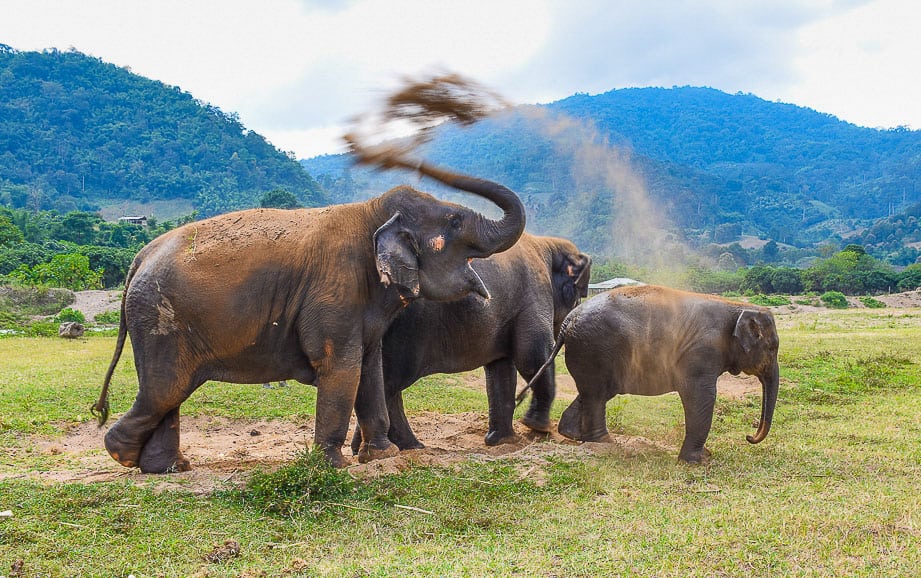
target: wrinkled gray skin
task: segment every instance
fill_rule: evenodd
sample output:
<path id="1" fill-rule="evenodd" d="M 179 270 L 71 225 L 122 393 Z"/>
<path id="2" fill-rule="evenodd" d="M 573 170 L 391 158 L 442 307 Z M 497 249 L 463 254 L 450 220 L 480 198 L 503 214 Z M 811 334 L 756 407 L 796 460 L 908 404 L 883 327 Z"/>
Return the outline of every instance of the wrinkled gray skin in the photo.
<path id="1" fill-rule="evenodd" d="M 389 439 L 401 449 L 424 448 L 414 434 L 404 412 L 402 391 L 422 377 L 436 373 L 457 373 L 485 366 L 489 412 L 489 427 L 485 440 L 487 445 L 497 445 L 515 440 L 512 424 L 518 371 L 526 379 L 532 378 L 550 353 L 563 319 L 587 293 L 591 260 L 570 241 L 558 238 L 535 236 L 525 233 L 511 249 L 488 258 L 474 261 L 472 265 L 492 293 L 489 302 L 473 295 L 456 302 L 415 301 L 393 322 L 383 338 L 383 372 L 386 400 L 390 420 Z M 549 411 L 555 395 L 555 378 L 551 370 L 535 383 L 533 401 L 521 422 L 537 431 L 550 432 Z M 361 438 L 357 430 L 351 444 L 353 451 L 358 452 Z"/>
<path id="2" fill-rule="evenodd" d="M 417 297 L 435 300 L 458 300 L 473 292 L 487 297 L 487 290 L 468 262 L 510 248 L 524 230 L 525 214 L 517 195 L 501 185 L 421 164 L 419 172 L 454 187 L 489 199 L 505 211 L 501 220 L 491 220 L 458 204 L 443 202 L 408 187 L 399 187 L 366 202 L 302 210 L 251 210 L 232 213 L 189 224 L 162 235 L 140 251 L 129 272 L 122 303 L 122 317 L 116 349 L 98 402 L 93 407 L 103 424 L 108 413 L 107 387 L 129 333 L 140 385 L 134 404 L 105 435 L 106 450 L 122 465 L 156 473 L 190 469 L 179 449 L 179 406 L 206 380 L 255 384 L 291 379 L 317 386 L 315 442 L 334 466 L 350 463 L 341 453 L 353 407 L 365 436 L 358 457 L 361 462 L 397 453 L 388 438 L 389 422 L 381 383 L 381 337 L 399 312 Z"/>
<path id="3" fill-rule="evenodd" d="M 617 394 L 655 395 L 677 391 L 684 407 L 686 435 L 678 457 L 684 462 L 698 463 L 709 458 L 710 453 L 705 444 L 711 428 L 718 376 L 727 371 L 733 374 L 743 373 L 759 377 L 763 391 L 761 420 L 756 435 L 746 437 L 750 443 L 760 443 L 769 433 L 778 391 L 779 372 L 777 358 L 779 341 L 772 314 L 767 309 L 707 295 L 684 292 L 656 286 L 618 288 L 591 298 L 575 309 L 564 321 L 553 355 L 564 344 L 566 365 L 577 386 L 578 396 L 564 412 L 557 427 L 561 434 L 574 440 L 597 441 L 608 438 L 605 415 L 606 402 Z"/>

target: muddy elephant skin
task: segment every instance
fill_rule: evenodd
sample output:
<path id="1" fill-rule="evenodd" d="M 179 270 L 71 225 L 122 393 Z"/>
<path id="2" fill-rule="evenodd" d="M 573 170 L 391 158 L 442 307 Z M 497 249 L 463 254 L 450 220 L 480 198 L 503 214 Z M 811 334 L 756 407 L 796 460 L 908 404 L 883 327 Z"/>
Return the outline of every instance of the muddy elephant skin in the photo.
<path id="1" fill-rule="evenodd" d="M 773 317 L 768 309 L 713 296 L 686 292 L 655 286 L 617 288 L 591 298 L 572 311 L 565 319 L 554 352 L 564 344 L 566 365 L 577 386 L 578 396 L 564 412 L 558 425 L 559 432 L 568 438 L 585 441 L 600 441 L 608 436 L 605 420 L 606 403 L 616 394 L 657 395 L 677 390 L 684 408 L 686 435 L 679 454 L 679 460 L 695 463 L 708 459 L 711 454 L 705 445 L 712 423 L 717 378 L 724 372 L 757 376 L 762 384 L 763 397 L 760 424 L 754 436 L 746 436 L 749 442 L 758 443 L 766 437 L 770 428 L 778 392 L 779 372 L 777 358 L 779 341 Z"/>
<path id="2" fill-rule="evenodd" d="M 456 188 L 485 197 L 504 210 L 500 220 L 491 220 L 465 207 L 441 201 L 408 187 L 399 187 L 366 202 L 300 210 L 256 209 L 231 213 L 188 224 L 160 236 L 140 251 L 129 272 L 123 298 L 118 343 L 95 410 L 103 423 L 108 412 L 107 388 L 128 334 L 130 338 L 140 386 L 134 404 L 105 434 L 105 449 L 122 465 L 158 473 L 190 468 L 179 449 L 179 406 L 205 380 L 255 384 L 290 379 L 317 386 L 315 443 L 337 467 L 350 463 L 341 453 L 353 407 L 365 435 L 358 458 L 361 462 L 398 452 L 388 439 L 389 421 L 382 390 L 380 340 L 392 320 L 414 299 L 453 300 L 475 293 L 486 299 L 488 291 L 468 262 L 510 248 L 520 236 L 526 220 L 518 197 L 504 186 L 422 164 L 419 172 Z"/>
<path id="3" fill-rule="evenodd" d="M 562 321 L 586 294 L 592 260 L 568 240 L 524 233 L 512 249 L 486 259 L 475 260 L 472 265 L 489 288 L 493 298 L 487 302 L 472 296 L 456 302 L 417 301 L 405 309 L 389 328 L 383 340 L 383 372 L 390 422 L 389 439 L 403 450 L 425 447 L 414 435 L 404 411 L 402 391 L 422 377 L 436 373 L 455 373 L 485 367 L 489 408 L 489 426 L 485 442 L 490 446 L 513 441 L 515 436 L 512 424 L 518 371 L 526 380 L 533 377 L 551 351 Z M 532 403 L 521 421 L 536 431 L 547 432 L 551 427 L 549 413 L 555 394 L 555 379 L 551 371 L 535 382 Z M 352 443 L 353 451 L 357 451 L 360 439 L 357 433 Z"/>

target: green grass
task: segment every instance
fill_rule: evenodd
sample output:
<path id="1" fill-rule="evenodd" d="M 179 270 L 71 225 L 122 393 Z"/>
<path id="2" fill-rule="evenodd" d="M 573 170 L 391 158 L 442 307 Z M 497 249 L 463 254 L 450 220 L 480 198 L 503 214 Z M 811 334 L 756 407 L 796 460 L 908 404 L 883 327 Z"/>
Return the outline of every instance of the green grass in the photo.
<path id="1" fill-rule="evenodd" d="M 430 576 L 434 575 L 557 576 L 639 575 L 670 576 L 764 575 L 787 576 L 913 576 L 921 565 L 921 408 L 921 313 L 897 314 L 884 310 L 849 310 L 777 317 L 781 338 L 781 390 L 771 436 L 755 447 L 745 441 L 760 412 L 760 396 L 718 401 L 709 445 L 715 456 L 707 467 L 677 465 L 676 450 L 646 450 L 630 456 L 558 457 L 539 462 L 472 458 L 453 468 L 418 467 L 373 479 L 354 479 L 316 463 L 306 452 L 275 472 L 259 472 L 248 487 L 231 487 L 203 496 L 142 483 L 45 483 L 12 477 L 0 482 L 0 511 L 10 509 L 14 516 L 0 519 L 0 575 L 21 559 L 24 575 L 127 575 L 290 576 Z M 57 436 L 70 424 L 91 419 L 86 409 L 95 398 L 115 341 L 110 335 L 73 341 L 19 337 L 0 339 L 0 449 L 2 474 L 59 467 L 55 457 L 28 450 L 31 435 Z M 314 389 L 294 384 L 288 389 L 208 383 L 182 407 L 185 414 L 278 418 L 294 421 L 313 413 Z M 683 436 L 680 402 L 672 395 L 652 398 L 626 397 L 608 410 L 610 427 L 617 433 L 643 436 L 665 448 L 677 448 Z M 407 411 L 485 411 L 485 393 L 463 385 L 463 376 L 434 376 L 407 391 Z M 127 410 L 137 386 L 128 350 L 113 384 L 113 413 Z M 204 558 L 227 539 L 240 543 L 240 555 L 211 563 Z"/>

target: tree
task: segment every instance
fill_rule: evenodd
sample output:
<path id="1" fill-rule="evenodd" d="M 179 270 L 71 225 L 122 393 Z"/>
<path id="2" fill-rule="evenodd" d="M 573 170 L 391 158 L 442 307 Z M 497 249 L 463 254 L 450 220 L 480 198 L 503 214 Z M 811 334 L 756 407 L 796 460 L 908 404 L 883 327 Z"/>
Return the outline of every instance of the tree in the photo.
<path id="1" fill-rule="evenodd" d="M 797 269 L 785 267 L 781 267 L 774 270 L 771 276 L 771 284 L 775 292 L 787 294 L 796 294 L 801 293 L 803 289 L 803 285 L 801 277 L 801 271 Z"/>
<path id="2" fill-rule="evenodd" d="M 772 263 L 777 261 L 779 254 L 779 249 L 778 244 L 773 240 L 769 240 L 762 248 L 762 259 L 767 263 Z"/>
<path id="3" fill-rule="evenodd" d="M 772 283 L 772 278 L 774 271 L 773 267 L 761 265 L 756 265 L 745 271 L 743 278 L 740 284 L 740 290 L 745 293 L 754 293 L 769 294 L 775 292 Z"/>
<path id="4" fill-rule="evenodd" d="M 21 230 L 13 223 L 9 216 L 0 213 L 0 247 L 12 247 L 24 242 L 24 237 Z"/>
<path id="5" fill-rule="evenodd" d="M 921 263 L 910 265 L 904 269 L 899 277 L 897 285 L 898 290 L 903 291 L 911 291 L 921 288 Z"/>
<path id="6" fill-rule="evenodd" d="M 264 193 L 260 199 L 260 207 L 267 208 L 293 209 L 302 207 L 294 194 L 283 188 L 280 187 Z"/>
<path id="7" fill-rule="evenodd" d="M 88 257 L 78 254 L 57 254 L 48 262 L 29 267 L 25 264 L 9 274 L 24 283 L 35 285 L 66 288 L 76 291 L 99 288 L 101 284 L 102 271 L 95 271 L 90 269 Z"/>
<path id="8" fill-rule="evenodd" d="M 55 228 L 54 234 L 57 239 L 69 241 L 82 245 L 96 244 L 96 227 L 102 221 L 101 217 L 95 214 L 79 211 L 73 211 L 66 214 Z"/>

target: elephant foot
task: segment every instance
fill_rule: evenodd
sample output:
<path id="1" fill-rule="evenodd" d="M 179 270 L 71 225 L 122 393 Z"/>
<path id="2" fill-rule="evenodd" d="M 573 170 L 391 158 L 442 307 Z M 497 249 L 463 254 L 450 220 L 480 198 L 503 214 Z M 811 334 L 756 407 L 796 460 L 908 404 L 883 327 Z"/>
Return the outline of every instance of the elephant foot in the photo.
<path id="1" fill-rule="evenodd" d="M 342 454 L 340 447 L 325 447 L 317 445 L 322 450 L 327 461 L 335 468 L 344 468 L 351 465 L 351 461 Z"/>
<path id="2" fill-rule="evenodd" d="M 570 420 L 568 421 L 561 419 L 558 425 L 558 431 L 560 435 L 574 441 L 581 441 L 581 432 L 579 427 Z"/>
<path id="3" fill-rule="evenodd" d="M 139 467 L 142 473 L 161 474 L 183 472 L 192 470 L 191 463 L 178 451 L 172 452 L 156 449 L 148 450 L 152 444 L 147 444 L 141 454 L 139 462 Z"/>
<path id="4" fill-rule="evenodd" d="M 171 473 L 191 470 L 191 464 L 182 454 L 179 448 L 180 440 L 178 412 L 171 412 L 162 420 L 141 451 L 138 461 L 138 465 L 143 473 Z"/>
<path id="5" fill-rule="evenodd" d="M 495 446 L 518 442 L 519 440 L 518 436 L 513 432 L 510 433 L 497 431 L 489 431 L 485 437 L 485 444 L 488 446 Z"/>
<path id="6" fill-rule="evenodd" d="M 547 412 L 533 412 L 529 410 L 520 420 L 520 422 L 534 431 L 542 433 L 549 433 L 551 430 L 551 422 Z"/>
<path id="7" fill-rule="evenodd" d="M 362 444 L 358 453 L 358 459 L 359 463 L 367 463 L 374 460 L 393 457 L 399 454 L 400 450 L 398 446 L 388 442 L 387 446 L 383 448 L 379 448 L 367 443 L 362 443 Z"/>
<path id="8" fill-rule="evenodd" d="M 405 440 L 399 439 L 401 440 L 390 439 L 401 451 L 405 450 L 424 449 L 425 445 L 413 436 L 411 439 Z"/>
<path id="9" fill-rule="evenodd" d="M 700 450 L 688 450 L 682 449 L 678 456 L 678 460 L 687 464 L 696 465 L 705 464 L 710 462 L 712 455 L 711 451 L 705 447 Z"/>
<path id="10" fill-rule="evenodd" d="M 585 442 L 606 443 L 613 441 L 610 435 L 606 430 L 602 433 L 598 433 L 586 435 L 584 434 L 581 441 Z"/>
<path id="11" fill-rule="evenodd" d="M 127 442 L 123 439 L 117 422 L 104 436 L 104 446 L 111 457 L 117 462 L 123 466 L 130 468 L 137 467 L 140 457 L 142 449 L 142 444 L 134 444 Z"/>

